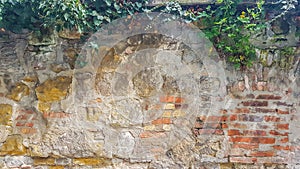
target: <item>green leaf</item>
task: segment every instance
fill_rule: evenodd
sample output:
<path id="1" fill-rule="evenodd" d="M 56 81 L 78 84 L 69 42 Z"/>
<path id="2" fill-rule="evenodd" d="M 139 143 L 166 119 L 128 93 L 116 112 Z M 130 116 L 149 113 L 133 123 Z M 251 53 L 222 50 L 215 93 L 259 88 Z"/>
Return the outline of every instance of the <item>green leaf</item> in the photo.
<path id="1" fill-rule="evenodd" d="M 69 17 L 69 15 L 70 14 L 66 13 L 62 16 L 64 16 L 65 21 L 67 21 Z"/>

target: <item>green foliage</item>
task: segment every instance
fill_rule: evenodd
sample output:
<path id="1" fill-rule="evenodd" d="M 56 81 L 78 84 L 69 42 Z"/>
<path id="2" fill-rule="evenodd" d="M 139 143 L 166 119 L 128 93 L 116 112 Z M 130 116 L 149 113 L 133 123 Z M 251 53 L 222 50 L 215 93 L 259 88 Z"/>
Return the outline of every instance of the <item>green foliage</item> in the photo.
<path id="1" fill-rule="evenodd" d="M 182 18 L 186 20 L 186 22 L 195 22 L 202 29 L 205 34 L 213 43 L 220 55 L 224 57 L 237 68 L 243 68 L 250 67 L 256 57 L 255 47 L 250 43 L 250 37 L 251 33 L 256 32 L 264 28 L 263 19 L 262 19 L 264 11 L 263 8 L 264 1 L 260 0 L 255 4 L 257 5 L 241 10 L 237 7 L 241 0 L 217 0 L 216 4 L 211 6 L 207 6 L 206 9 L 196 8 L 192 7 L 187 9 L 183 9 L 181 5 L 175 1 L 170 1 L 165 4 L 165 8 L 159 10 L 163 12 L 173 14 Z M 156 7 L 154 9 L 158 10 Z"/>
<path id="2" fill-rule="evenodd" d="M 253 45 L 249 41 L 251 33 L 259 30 L 265 26 L 260 22 L 262 21 L 261 17 L 263 14 L 263 1 L 259 1 L 256 6 L 251 8 L 247 8 L 243 11 L 238 10 L 238 0 L 220 0 L 221 5 L 214 8 L 210 6 L 207 7 L 206 11 L 200 13 L 201 18 L 201 22 L 205 25 L 204 32 L 207 36 L 215 45 L 220 54 L 224 56 L 237 68 L 241 68 L 250 67 L 256 57 L 255 49 Z"/>
<path id="3" fill-rule="evenodd" d="M 19 0 L 14 1 L 10 0 L 1 0 L 0 5 L 0 27 L 11 30 L 11 31 L 18 32 L 22 31 L 22 29 L 25 29 L 36 30 L 37 28 L 41 22 L 39 19 L 39 15 L 34 11 L 37 11 L 37 5 L 38 1 L 32 0 L 23 0 L 25 1 Z"/>
<path id="4" fill-rule="evenodd" d="M 55 28 L 59 30 L 66 28 L 81 31 L 95 31 L 99 29 L 103 23 L 107 23 L 115 19 L 142 11 L 145 4 L 148 0 L 98 0 L 23 0 L 0 0 L 0 27 L 16 32 L 20 32 L 22 29 L 37 30 L 48 28 Z"/>

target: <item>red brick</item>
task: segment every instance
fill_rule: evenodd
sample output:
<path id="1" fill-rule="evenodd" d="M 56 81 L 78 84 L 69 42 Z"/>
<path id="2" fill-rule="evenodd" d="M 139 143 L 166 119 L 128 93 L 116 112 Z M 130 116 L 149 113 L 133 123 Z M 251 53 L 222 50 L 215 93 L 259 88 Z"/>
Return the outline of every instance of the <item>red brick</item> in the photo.
<path id="1" fill-rule="evenodd" d="M 221 128 L 221 124 L 219 123 L 205 123 L 204 126 L 204 128 L 211 128 L 216 129 L 216 128 L 220 129 Z"/>
<path id="2" fill-rule="evenodd" d="M 265 94 L 261 94 L 263 95 L 259 95 L 255 98 L 257 99 L 272 100 L 279 100 L 283 97 L 280 96 L 272 95 Z"/>
<path id="3" fill-rule="evenodd" d="M 254 152 L 252 151 L 249 155 L 249 156 L 262 157 L 271 157 L 275 155 L 274 151 L 260 151 Z"/>
<path id="4" fill-rule="evenodd" d="M 273 148 L 277 150 L 291 150 L 291 147 L 287 145 L 288 146 L 274 145 Z"/>
<path id="5" fill-rule="evenodd" d="M 158 137 L 163 137 L 167 135 L 163 132 L 149 132 L 148 131 L 140 133 L 139 137 L 142 138 L 148 138 L 153 137 L 157 138 Z"/>
<path id="6" fill-rule="evenodd" d="M 255 108 L 255 112 L 264 113 L 274 113 L 277 111 L 274 109 L 260 108 Z"/>
<path id="7" fill-rule="evenodd" d="M 276 112 L 279 114 L 289 114 L 289 111 L 288 110 L 284 110 L 276 109 Z"/>
<path id="8" fill-rule="evenodd" d="M 232 142 L 237 142 L 252 143 L 268 144 L 274 144 L 275 142 L 275 138 L 259 137 L 231 137 L 230 140 Z"/>
<path id="9" fill-rule="evenodd" d="M 238 116 L 236 115 L 230 115 L 229 118 L 230 121 L 236 121 Z"/>
<path id="10" fill-rule="evenodd" d="M 230 127 L 241 129 L 245 129 L 249 127 L 245 124 L 237 123 L 233 123 L 228 125 L 232 126 Z"/>
<path id="11" fill-rule="evenodd" d="M 268 106 L 268 102 L 266 101 L 245 101 L 241 103 L 244 105 L 242 106 L 260 107 L 263 107 Z"/>
<path id="12" fill-rule="evenodd" d="M 244 132 L 243 130 L 243 135 L 256 136 L 266 136 L 267 135 L 266 131 L 258 130 L 245 130 Z"/>
<path id="13" fill-rule="evenodd" d="M 240 121 L 244 121 L 257 122 L 262 122 L 263 121 L 263 117 L 261 116 L 254 115 L 242 114 L 243 115 L 239 115 L 238 118 Z"/>
<path id="14" fill-rule="evenodd" d="M 224 129 L 229 127 L 228 126 L 226 123 L 222 123 L 222 127 L 220 128 Z"/>
<path id="15" fill-rule="evenodd" d="M 282 139 L 279 141 L 282 143 L 288 143 L 289 142 L 289 138 L 287 137 Z"/>
<path id="16" fill-rule="evenodd" d="M 165 103 L 173 103 L 174 101 L 174 96 L 163 96 L 161 97 L 160 98 L 160 102 Z"/>
<path id="17" fill-rule="evenodd" d="M 33 127 L 34 125 L 34 123 L 29 122 L 24 125 L 27 127 Z"/>
<path id="18" fill-rule="evenodd" d="M 175 103 L 183 103 L 184 102 L 184 98 L 180 97 L 175 97 Z"/>
<path id="19" fill-rule="evenodd" d="M 272 135 L 281 136 L 288 136 L 289 133 L 287 132 L 281 133 L 275 130 L 271 130 L 269 133 Z"/>
<path id="20" fill-rule="evenodd" d="M 253 137 L 251 142 L 253 143 L 268 144 L 274 144 L 275 142 L 275 138 L 260 137 Z"/>
<path id="21" fill-rule="evenodd" d="M 233 113 L 250 113 L 250 109 L 248 108 L 237 108 L 231 111 L 235 112 Z"/>
<path id="22" fill-rule="evenodd" d="M 232 147 L 235 148 L 240 148 L 244 149 L 251 150 L 258 148 L 259 148 L 259 144 L 251 144 L 253 143 L 245 144 L 241 143 L 239 144 L 233 144 Z"/>
<path id="23" fill-rule="evenodd" d="M 153 119 L 152 124 L 156 125 L 159 124 L 171 124 L 172 122 L 170 118 L 161 118 L 159 119 L 154 120 Z"/>
<path id="24" fill-rule="evenodd" d="M 223 135 L 224 134 L 223 130 L 219 129 L 200 129 L 197 131 L 198 135 L 205 135 L 210 134 Z"/>
<path id="25" fill-rule="evenodd" d="M 206 119 L 206 121 L 218 122 L 222 121 L 226 121 L 228 117 L 226 116 L 208 116 Z"/>
<path id="26" fill-rule="evenodd" d="M 239 135 L 241 135 L 241 132 L 238 130 L 230 129 L 232 130 L 228 130 L 228 136 Z"/>
<path id="27" fill-rule="evenodd" d="M 288 130 L 289 128 L 289 124 L 278 124 L 276 125 L 277 129 L 282 130 Z"/>
<path id="28" fill-rule="evenodd" d="M 280 121 L 280 117 L 274 116 L 265 116 L 264 119 L 266 122 L 271 122 L 269 121 L 274 122 L 279 122 Z"/>
<path id="29" fill-rule="evenodd" d="M 242 142 L 251 143 L 252 139 L 251 137 L 230 137 L 229 141 L 234 142 Z"/>
<path id="30" fill-rule="evenodd" d="M 283 102 L 277 101 L 279 102 L 272 102 L 278 106 L 284 106 L 289 107 L 293 107 L 293 104 L 285 103 L 287 102 Z"/>
<path id="31" fill-rule="evenodd" d="M 26 124 L 23 122 L 18 122 L 17 121 L 16 126 L 21 127 L 19 126 L 24 126 Z"/>
<path id="32" fill-rule="evenodd" d="M 261 129 L 266 129 L 270 128 L 270 126 L 261 124 L 257 124 L 257 126 Z"/>
<path id="33" fill-rule="evenodd" d="M 257 162 L 257 158 L 251 157 L 230 157 L 229 160 L 230 162 L 235 163 L 253 163 Z"/>

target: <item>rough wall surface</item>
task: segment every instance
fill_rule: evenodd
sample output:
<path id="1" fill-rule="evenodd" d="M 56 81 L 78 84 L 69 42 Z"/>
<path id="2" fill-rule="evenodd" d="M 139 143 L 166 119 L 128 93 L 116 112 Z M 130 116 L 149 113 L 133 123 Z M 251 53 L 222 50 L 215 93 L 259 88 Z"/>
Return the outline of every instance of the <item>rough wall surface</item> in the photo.
<path id="1" fill-rule="evenodd" d="M 284 56 L 273 57 L 275 52 L 258 51 L 258 58 L 268 59 L 268 64 L 258 63 L 246 71 L 236 71 L 219 59 L 211 43 L 205 39 L 203 33 L 192 25 L 183 23 L 179 20 L 167 22 L 162 14 L 143 15 L 133 18 L 126 18 L 114 22 L 92 36 L 85 43 L 76 33 L 67 31 L 42 37 L 32 34 L 15 34 L 7 32 L 1 32 L 0 58 L 0 168 L 7 168 L 164 168 L 267 168 L 300 168 L 299 136 L 300 74 L 299 48 L 293 48 L 294 52 L 290 64 L 282 66 L 281 61 Z"/>

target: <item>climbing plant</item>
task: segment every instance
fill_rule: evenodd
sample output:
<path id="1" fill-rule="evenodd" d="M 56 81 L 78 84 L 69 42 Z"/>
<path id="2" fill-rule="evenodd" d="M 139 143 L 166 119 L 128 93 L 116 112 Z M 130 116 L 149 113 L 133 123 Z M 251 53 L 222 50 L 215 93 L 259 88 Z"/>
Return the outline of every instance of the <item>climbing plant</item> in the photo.
<path id="1" fill-rule="evenodd" d="M 264 1 L 262 0 L 258 0 L 255 6 L 250 6 L 244 9 L 239 9 L 238 6 L 241 1 L 239 0 L 218 0 L 215 4 L 207 6 L 205 9 L 192 7 L 184 8 L 178 3 L 175 1 L 171 1 L 166 3 L 164 8 L 159 10 L 164 12 L 173 14 L 185 19 L 188 22 L 193 22 L 201 28 L 205 34 L 213 43 L 220 55 L 225 57 L 231 63 L 237 68 L 243 68 L 251 66 L 255 57 L 255 48 L 250 42 L 250 37 L 252 32 L 258 31 L 264 27 L 263 21 L 264 11 L 263 7 Z"/>
<path id="2" fill-rule="evenodd" d="M 84 31 L 95 31 L 99 29 L 103 23 L 107 23 L 114 19 L 127 15 L 131 15 L 136 12 L 141 12 L 148 0 L 0 0 L 0 27 L 16 32 L 20 32 L 23 29 L 36 30 L 40 30 L 41 27 L 47 28 L 51 27 L 60 30 L 65 28 L 78 30 L 79 32 Z"/>

